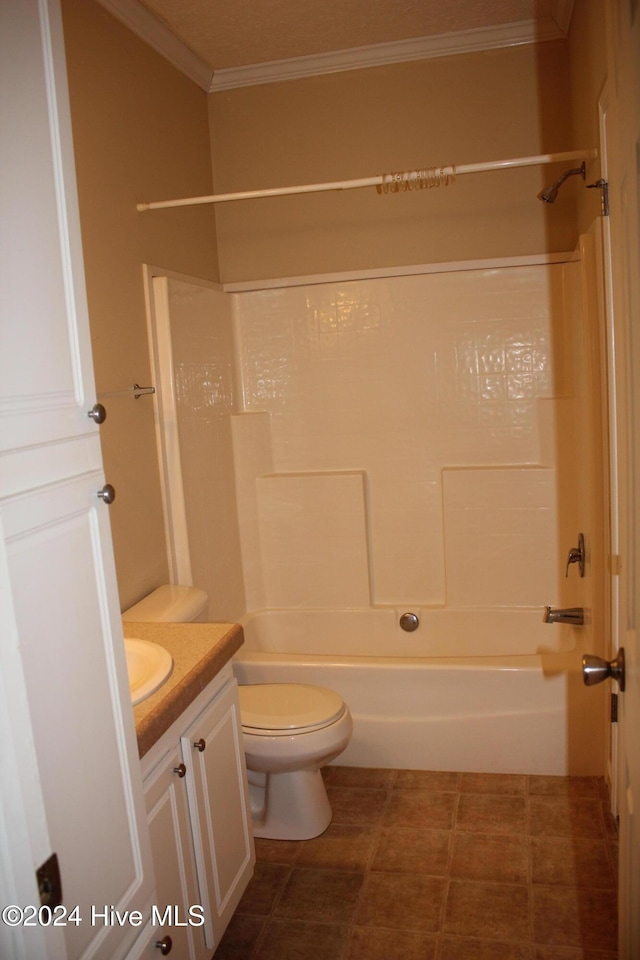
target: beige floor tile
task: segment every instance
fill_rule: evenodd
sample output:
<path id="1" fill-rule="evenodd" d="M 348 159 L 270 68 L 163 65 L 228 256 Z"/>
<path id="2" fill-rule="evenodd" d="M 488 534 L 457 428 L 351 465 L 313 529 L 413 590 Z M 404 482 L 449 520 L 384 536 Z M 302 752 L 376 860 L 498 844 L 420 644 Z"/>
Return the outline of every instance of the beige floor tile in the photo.
<path id="1" fill-rule="evenodd" d="M 534 796 L 529 799 L 529 833 L 533 836 L 547 836 L 603 839 L 604 833 L 600 801 L 579 798 L 543 797 Z"/>
<path id="2" fill-rule="evenodd" d="M 533 960 L 618 960 L 618 955 L 614 952 L 593 951 L 586 948 L 570 948 L 566 947 L 533 945 Z"/>
<path id="3" fill-rule="evenodd" d="M 456 829 L 482 833 L 515 834 L 524 834 L 526 830 L 526 803 L 524 797 L 464 794 L 460 798 L 456 821 Z"/>
<path id="4" fill-rule="evenodd" d="M 322 771 L 335 817 L 325 833 L 311 841 L 256 841 L 256 872 L 215 955 L 222 960 L 564 960 L 615 960 L 617 833 L 603 779 L 334 767 Z"/>
<path id="5" fill-rule="evenodd" d="M 405 789 L 423 789 L 433 791 L 452 791 L 457 792 L 460 788 L 461 774 L 456 772 L 411 770 L 399 770 L 396 776 L 395 787 Z"/>
<path id="6" fill-rule="evenodd" d="M 248 914 L 258 916 L 268 916 L 281 893 L 290 874 L 290 868 L 284 865 L 267 863 L 256 863 L 253 877 L 250 882 L 241 900 L 237 910 L 238 914 Z"/>
<path id="7" fill-rule="evenodd" d="M 509 943 L 463 938 L 444 938 L 441 943 L 439 960 L 533 960 L 532 947 L 525 944 Z"/>
<path id="8" fill-rule="evenodd" d="M 236 913 L 231 920 L 216 952 L 216 960 L 247 960 L 247 958 L 252 957 L 259 938 L 267 922 L 264 918 L 243 916 Z"/>
<path id="9" fill-rule="evenodd" d="M 326 782 L 334 786 L 367 788 L 388 789 L 393 785 L 396 775 L 396 771 L 391 769 L 365 768 L 337 766 L 332 766 L 324 769 L 329 771 Z"/>
<path id="10" fill-rule="evenodd" d="M 613 891 L 566 887 L 534 887 L 532 893 L 533 942 L 541 944 L 563 946 L 586 947 L 592 950 L 616 951 L 617 916 L 616 896 Z"/>
<path id="11" fill-rule="evenodd" d="M 558 796 L 567 796 L 597 799 L 601 797 L 601 778 L 593 777 L 532 776 L 527 777 L 529 795 Z"/>
<path id="12" fill-rule="evenodd" d="M 391 796 L 383 816 L 383 825 L 388 826 L 423 827 L 429 829 L 440 829 L 447 830 L 452 828 L 457 800 L 457 793 L 437 792 L 419 789 L 396 789 L 391 792 Z"/>
<path id="13" fill-rule="evenodd" d="M 400 930 L 392 930 L 363 927 L 354 927 L 352 938 L 345 960 L 435 960 L 437 944 L 437 938 L 433 935 Z"/>
<path id="14" fill-rule="evenodd" d="M 288 864 L 293 863 L 303 846 L 303 841 L 272 840 L 261 838 L 256 838 L 255 843 L 256 857 L 258 861 Z"/>
<path id="15" fill-rule="evenodd" d="M 472 773 L 462 773 L 461 789 L 462 793 L 524 795 L 526 788 L 526 777 L 522 775 Z"/>
<path id="16" fill-rule="evenodd" d="M 528 871 L 529 851 L 526 837 L 517 835 L 480 834 L 455 831 L 453 841 L 453 854 L 450 872 L 452 877 L 457 879 L 524 884 L 528 884 Z"/>
<path id="17" fill-rule="evenodd" d="M 399 827 L 383 827 L 380 831 L 378 843 L 371 869 L 375 871 L 445 876 L 448 867 L 451 835 L 450 831 L 431 830 L 423 828 Z"/>
<path id="18" fill-rule="evenodd" d="M 445 911 L 444 932 L 446 934 L 487 939 L 525 941 L 529 941 L 529 892 L 526 886 L 459 881 L 453 880 L 450 885 Z"/>
<path id="19" fill-rule="evenodd" d="M 343 924 L 352 922 L 364 878 L 362 874 L 332 870 L 308 868 L 294 868 L 287 882 L 274 911 L 274 916 L 281 919 L 299 920 Z"/>
<path id="20" fill-rule="evenodd" d="M 257 953 L 256 960 L 302 960 L 302 958 L 313 958 L 313 960 L 343 960 L 349 937 L 349 927 L 345 925 L 310 923 L 274 919 L 267 926 L 263 940 Z"/>
<path id="21" fill-rule="evenodd" d="M 363 873 L 368 866 L 372 856 L 377 836 L 377 828 L 368 824 L 350 824 L 332 823 L 322 835 L 303 844 L 296 861 L 296 866 L 309 866 L 354 871 Z"/>
<path id="22" fill-rule="evenodd" d="M 616 885 L 605 841 L 592 840 L 549 838 L 531 838 L 532 883 L 548 885 L 562 884 L 572 886 L 582 886 L 611 889 Z"/>
<path id="23" fill-rule="evenodd" d="M 374 824 L 379 822 L 387 802 L 388 791 L 383 789 L 334 786 L 328 785 L 327 793 L 333 814 L 333 823 L 347 823 Z"/>
<path id="24" fill-rule="evenodd" d="M 434 933 L 440 929 L 443 907 L 447 884 L 444 879 L 400 874 L 370 873 L 367 878 L 362 894 L 355 921 L 358 926 L 371 926 Z"/>

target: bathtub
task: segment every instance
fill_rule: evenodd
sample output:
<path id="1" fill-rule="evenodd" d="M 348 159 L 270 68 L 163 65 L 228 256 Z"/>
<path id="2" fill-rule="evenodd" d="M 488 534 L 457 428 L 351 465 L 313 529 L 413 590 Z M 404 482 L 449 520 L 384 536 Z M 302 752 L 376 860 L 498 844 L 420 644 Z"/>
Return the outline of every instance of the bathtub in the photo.
<path id="1" fill-rule="evenodd" d="M 304 682 L 326 686 L 340 693 L 354 715 L 352 742 L 336 763 L 368 767 L 560 775 L 596 775 L 602 772 L 601 757 L 593 757 L 585 715 L 579 655 L 573 649 L 572 633 L 541 622 L 541 610 L 411 610 L 419 615 L 420 626 L 413 634 L 402 631 L 397 623 L 403 610 L 267 610 L 249 614 L 243 621 L 245 644 L 234 658 L 234 671 L 239 683 Z"/>

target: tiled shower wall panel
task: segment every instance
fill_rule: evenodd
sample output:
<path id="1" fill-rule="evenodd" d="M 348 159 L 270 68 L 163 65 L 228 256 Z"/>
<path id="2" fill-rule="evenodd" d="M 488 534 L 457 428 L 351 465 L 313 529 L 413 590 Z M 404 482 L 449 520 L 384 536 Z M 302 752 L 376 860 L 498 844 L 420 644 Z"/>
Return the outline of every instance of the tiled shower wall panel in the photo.
<path id="1" fill-rule="evenodd" d="M 554 440 L 544 434 L 556 421 L 548 412 L 548 400 L 571 395 L 571 357 L 564 348 L 563 315 L 568 265 L 527 266 L 324 284 L 239 294 L 234 296 L 245 413 L 269 413 L 274 473 L 268 499 L 261 494 L 258 510 L 265 584 L 279 583 L 303 556 L 302 538 L 276 537 L 277 514 L 291 489 L 287 474 L 303 475 L 295 483 L 297 507 L 307 516 L 328 506 L 319 503 L 312 477 L 357 471 L 365 477 L 358 513 L 366 517 L 367 556 L 354 549 L 351 565 L 341 574 L 344 605 L 361 605 L 361 584 L 370 579 L 373 604 L 545 605 L 556 569 Z M 486 509 L 509 526 L 503 538 L 520 557 L 528 557 L 535 542 L 536 562 L 522 566 L 522 587 L 513 570 L 502 588 L 485 593 L 482 585 L 503 577 L 506 557 L 488 531 L 478 527 L 488 491 L 499 492 L 499 501 Z M 291 596 L 289 605 L 325 606 L 322 591 L 305 588 L 304 596 Z M 315 561 L 319 568 L 334 561 L 318 541 Z M 476 566 L 484 571 L 465 592 L 465 571 Z M 470 510 L 459 510 L 459 496 L 466 489 Z M 346 489 L 335 483 L 332 495 L 341 501 Z M 550 536 L 548 569 L 543 538 Z M 331 506 L 337 516 L 347 501 Z M 266 589 L 267 607 L 276 598 Z"/>

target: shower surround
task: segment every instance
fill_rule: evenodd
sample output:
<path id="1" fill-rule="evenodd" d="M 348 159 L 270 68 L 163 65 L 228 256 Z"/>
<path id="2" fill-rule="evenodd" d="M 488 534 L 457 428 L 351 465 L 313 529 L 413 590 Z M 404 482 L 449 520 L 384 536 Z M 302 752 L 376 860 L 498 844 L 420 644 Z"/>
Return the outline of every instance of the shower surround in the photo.
<path id="1" fill-rule="evenodd" d="M 344 693 L 357 725 L 349 762 L 356 765 L 416 765 L 427 768 L 586 774 L 602 773 L 601 699 L 582 689 L 579 655 L 594 644 L 589 615 L 585 627 L 542 623 L 544 605 L 591 606 L 592 578 L 564 577 L 566 553 L 580 530 L 591 530 L 585 417 L 581 414 L 585 391 L 584 263 L 570 255 L 553 263 L 519 261 L 401 275 L 227 291 L 169 279 L 167 291 L 189 545 L 194 582 L 210 593 L 212 619 L 244 619 L 248 641 L 236 667 L 242 681 L 320 681 Z M 401 613 L 418 613 L 420 628 L 408 635 L 397 626 Z"/>
<path id="2" fill-rule="evenodd" d="M 578 267 L 572 263 L 452 272 L 277 289 L 237 295 L 236 316 L 244 414 L 232 420 L 237 473 L 241 477 L 239 507 L 241 539 L 262 561 L 245 580 L 248 608 L 345 608 L 393 605 L 462 608 L 540 607 L 558 600 L 558 527 L 555 441 L 558 407 L 572 396 L 572 373 L 560 334 L 570 318 L 567 301 Z M 243 473 L 259 431 L 268 454 L 250 485 Z"/>

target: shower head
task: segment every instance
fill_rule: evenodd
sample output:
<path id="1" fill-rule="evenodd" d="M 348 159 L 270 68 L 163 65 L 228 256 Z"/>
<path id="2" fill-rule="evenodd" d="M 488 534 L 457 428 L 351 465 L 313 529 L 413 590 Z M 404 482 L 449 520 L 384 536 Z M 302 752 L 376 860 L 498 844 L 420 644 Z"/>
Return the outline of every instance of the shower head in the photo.
<path id="1" fill-rule="evenodd" d="M 580 175 L 584 181 L 585 177 L 585 163 L 583 162 L 579 168 L 574 168 L 566 171 L 552 184 L 541 191 L 538 195 L 538 199 L 549 204 L 555 202 L 560 188 L 567 178 L 573 175 Z"/>

